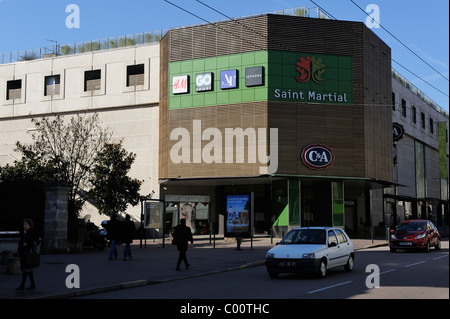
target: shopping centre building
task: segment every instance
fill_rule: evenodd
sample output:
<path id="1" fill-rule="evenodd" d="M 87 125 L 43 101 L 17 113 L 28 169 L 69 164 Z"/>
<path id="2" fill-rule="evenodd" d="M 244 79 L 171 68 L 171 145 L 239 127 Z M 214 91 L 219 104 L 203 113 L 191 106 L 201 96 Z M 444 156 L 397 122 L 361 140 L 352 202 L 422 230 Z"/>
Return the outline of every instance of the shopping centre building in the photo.
<path id="1" fill-rule="evenodd" d="M 44 57 L 29 61 L 6 63 L 0 66 L 0 167 L 19 157 L 13 150 L 16 141 L 30 142 L 31 117 L 97 113 L 103 125 L 112 129 L 116 140 L 122 140 L 125 150 L 138 154 L 130 175 L 143 181 L 141 194 L 155 192 L 153 199 L 165 200 L 164 220 L 152 209 L 154 201 L 145 206 L 145 226 L 152 228 L 172 228 L 179 218 L 186 218 L 195 234 L 206 234 L 212 227 L 220 233 L 274 233 L 276 237 L 297 226 L 331 225 L 343 227 L 352 234 L 367 233 L 372 225 L 381 230 L 406 218 L 428 218 L 440 225 L 448 224 L 448 113 L 434 103 L 391 68 L 391 49 L 362 23 L 297 16 L 300 11 L 292 10 L 293 14 L 263 14 L 229 21 L 171 29 L 151 43 L 80 53 Z M 139 221 L 142 207 L 130 207 L 129 212 Z"/>

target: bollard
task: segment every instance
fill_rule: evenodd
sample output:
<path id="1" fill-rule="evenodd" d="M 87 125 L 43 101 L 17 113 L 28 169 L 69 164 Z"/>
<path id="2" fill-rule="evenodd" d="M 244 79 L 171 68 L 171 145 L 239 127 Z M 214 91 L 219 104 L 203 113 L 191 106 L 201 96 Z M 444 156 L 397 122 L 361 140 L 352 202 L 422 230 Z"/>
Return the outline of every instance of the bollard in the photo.
<path id="1" fill-rule="evenodd" d="M 6 274 L 9 275 L 19 275 L 22 273 L 20 267 L 20 260 L 18 257 L 15 257 L 8 259 L 6 266 Z"/>
<path id="2" fill-rule="evenodd" d="M 238 235 L 236 236 L 237 246 L 236 250 L 238 250 L 238 251 L 242 249 L 240 247 L 241 243 L 241 239 L 240 235 Z"/>

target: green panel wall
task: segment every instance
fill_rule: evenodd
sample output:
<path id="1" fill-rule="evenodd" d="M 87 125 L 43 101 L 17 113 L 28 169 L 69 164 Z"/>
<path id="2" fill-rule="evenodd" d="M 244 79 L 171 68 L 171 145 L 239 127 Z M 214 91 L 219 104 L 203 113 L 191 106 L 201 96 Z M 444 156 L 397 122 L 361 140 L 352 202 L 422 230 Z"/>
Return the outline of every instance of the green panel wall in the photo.
<path id="1" fill-rule="evenodd" d="M 269 100 L 279 100 L 293 102 L 327 103 L 348 104 L 352 104 L 352 58 L 349 56 L 342 56 L 279 51 L 269 51 Z"/>
<path id="2" fill-rule="evenodd" d="M 169 63 L 169 109 L 175 109 L 270 100 L 279 101 L 319 103 L 348 104 L 353 103 L 352 86 L 352 58 L 348 56 L 303 53 L 271 50 L 220 56 L 202 59 L 173 62 Z M 264 81 L 263 86 L 245 87 L 245 67 L 264 66 Z M 220 71 L 238 69 L 238 88 L 220 89 Z M 210 72 L 214 74 L 212 91 L 196 92 L 195 80 L 196 74 Z M 173 76 L 189 75 L 189 93 L 172 94 Z"/>
<path id="3" fill-rule="evenodd" d="M 333 218 L 333 226 L 338 227 L 344 227 L 344 186 L 343 181 L 338 181 L 340 182 L 333 182 L 331 183 L 332 191 L 332 198 Z"/>
<path id="4" fill-rule="evenodd" d="M 267 71 L 268 51 L 249 52 L 248 53 L 222 56 L 194 60 L 175 62 L 169 63 L 169 109 L 173 109 L 194 107 L 241 103 L 257 101 L 264 101 L 268 99 L 267 90 Z M 263 66 L 265 70 L 264 86 L 248 87 L 245 86 L 245 67 Z M 238 88 L 221 90 L 220 88 L 220 70 L 238 69 Z M 199 73 L 205 73 L 208 72 L 214 72 L 214 78 L 213 91 L 196 92 L 195 83 L 195 75 Z M 179 75 L 190 75 L 189 93 L 179 94 L 176 95 L 172 94 L 172 77 Z"/>

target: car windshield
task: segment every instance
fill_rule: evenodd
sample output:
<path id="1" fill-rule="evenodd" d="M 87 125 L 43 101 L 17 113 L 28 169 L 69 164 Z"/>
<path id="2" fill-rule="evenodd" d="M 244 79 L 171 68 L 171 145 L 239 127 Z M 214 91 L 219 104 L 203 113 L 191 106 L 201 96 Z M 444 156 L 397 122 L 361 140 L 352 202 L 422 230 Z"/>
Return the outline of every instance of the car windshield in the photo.
<path id="1" fill-rule="evenodd" d="M 326 236 L 325 230 L 319 229 L 300 229 L 296 230 L 293 230 L 288 233 L 279 244 L 325 244 L 325 240 Z"/>
<path id="2" fill-rule="evenodd" d="M 426 222 L 406 222 L 408 223 L 403 223 L 398 226 L 397 229 L 397 230 L 404 231 L 419 231 L 426 230 Z"/>

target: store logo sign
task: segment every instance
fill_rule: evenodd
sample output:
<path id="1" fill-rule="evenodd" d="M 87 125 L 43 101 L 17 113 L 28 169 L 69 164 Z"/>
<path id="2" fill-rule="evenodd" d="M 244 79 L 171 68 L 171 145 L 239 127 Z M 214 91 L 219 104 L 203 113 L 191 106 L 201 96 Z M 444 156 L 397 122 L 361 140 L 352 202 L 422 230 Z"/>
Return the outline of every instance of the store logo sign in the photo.
<path id="1" fill-rule="evenodd" d="M 220 88 L 222 89 L 226 89 L 237 88 L 237 71 L 238 70 L 234 69 L 232 70 L 228 70 L 220 71 Z"/>
<path id="2" fill-rule="evenodd" d="M 317 144 L 313 144 L 308 146 L 304 148 L 302 152 L 301 157 L 305 165 L 312 169 L 316 169 L 318 170 L 327 168 L 332 165 L 334 159 L 334 155 L 331 149 L 324 145 Z"/>
<path id="3" fill-rule="evenodd" d="M 213 73 L 211 72 L 207 72 L 209 73 L 204 73 L 196 74 L 196 91 L 198 92 L 207 91 L 211 91 L 213 86 Z"/>
<path id="4" fill-rule="evenodd" d="M 173 94 L 177 94 L 188 93 L 189 91 L 189 76 L 187 75 L 184 75 L 180 76 L 174 76 L 172 79 L 172 92 Z"/>
<path id="5" fill-rule="evenodd" d="M 312 57 L 311 55 L 306 57 L 300 57 L 300 60 L 296 64 L 296 69 L 298 73 L 296 77 L 296 81 L 300 83 L 305 83 L 311 80 L 318 84 L 323 84 L 325 81 L 324 74 L 326 70 L 325 68 L 325 64 L 323 63 L 321 58 Z"/>
<path id="6" fill-rule="evenodd" d="M 264 84 L 264 76 L 263 71 L 264 73 L 264 67 L 260 66 L 256 67 L 249 67 L 245 69 L 245 83 L 246 87 L 261 86 Z"/>
<path id="7" fill-rule="evenodd" d="M 393 125 L 393 139 L 395 142 L 400 141 L 403 137 L 405 131 L 403 126 L 400 124 L 396 122 L 394 122 Z"/>

